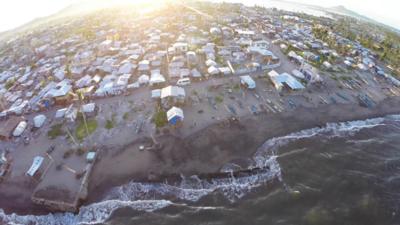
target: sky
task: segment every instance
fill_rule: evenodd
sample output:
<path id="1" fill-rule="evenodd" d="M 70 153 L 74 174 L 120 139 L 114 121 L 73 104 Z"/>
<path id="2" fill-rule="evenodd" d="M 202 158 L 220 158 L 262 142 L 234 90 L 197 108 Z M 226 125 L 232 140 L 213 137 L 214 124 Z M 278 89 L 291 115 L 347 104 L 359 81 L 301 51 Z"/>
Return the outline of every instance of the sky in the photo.
<path id="1" fill-rule="evenodd" d="M 0 32 L 15 28 L 28 22 L 36 18 L 50 15 L 55 13 L 71 4 L 82 0 L 1 0 L 0 15 Z M 400 29 L 400 0 L 290 0 L 296 2 L 317 5 L 326 7 L 333 6 L 342 5 L 352 10 L 376 20 Z M 236 2 L 247 2 L 244 0 L 243 1 L 237 0 L 232 0 Z M 123 0 L 128 1 L 136 2 L 138 0 Z M 148 2 L 153 0 L 145 0 Z M 260 0 L 256 2 L 264 2 Z M 228 2 L 230 0 L 224 0 Z"/>

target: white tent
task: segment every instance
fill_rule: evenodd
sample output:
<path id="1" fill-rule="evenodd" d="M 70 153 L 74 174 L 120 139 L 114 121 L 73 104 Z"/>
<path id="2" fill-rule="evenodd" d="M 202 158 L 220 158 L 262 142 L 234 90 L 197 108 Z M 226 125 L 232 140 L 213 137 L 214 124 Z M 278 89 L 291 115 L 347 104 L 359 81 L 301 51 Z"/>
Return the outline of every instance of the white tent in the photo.
<path id="1" fill-rule="evenodd" d="M 25 130 L 27 126 L 27 122 L 25 121 L 21 121 L 17 126 L 14 131 L 13 134 L 13 136 L 17 137 L 22 135 L 22 134 Z"/>
<path id="2" fill-rule="evenodd" d="M 33 121 L 34 123 L 34 127 L 38 128 L 42 127 L 46 119 L 46 116 L 42 114 L 39 115 L 35 116 L 37 117 L 34 117 Z"/>

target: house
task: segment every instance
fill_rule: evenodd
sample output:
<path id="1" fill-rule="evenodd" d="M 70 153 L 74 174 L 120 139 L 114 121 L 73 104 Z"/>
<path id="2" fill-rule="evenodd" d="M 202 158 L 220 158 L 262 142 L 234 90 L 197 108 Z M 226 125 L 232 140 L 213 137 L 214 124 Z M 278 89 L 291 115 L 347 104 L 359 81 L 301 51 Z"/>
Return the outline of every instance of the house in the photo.
<path id="1" fill-rule="evenodd" d="M 209 73 L 207 74 L 214 75 L 218 75 L 220 73 L 219 69 L 214 66 L 210 66 L 207 71 Z"/>
<path id="2" fill-rule="evenodd" d="M 255 32 L 250 30 L 248 30 L 236 29 L 235 32 L 239 37 L 244 38 L 253 38 L 255 34 Z"/>
<path id="3" fill-rule="evenodd" d="M 57 84 L 55 87 L 48 91 L 45 97 L 48 97 L 53 98 L 56 104 L 64 104 L 72 99 L 70 95 L 69 94 L 72 90 L 72 86 L 69 81 L 65 79 Z"/>
<path id="4" fill-rule="evenodd" d="M 43 125 L 46 120 L 46 116 L 42 114 L 38 115 L 33 118 L 34 127 L 36 128 L 39 128 L 43 126 Z"/>
<path id="5" fill-rule="evenodd" d="M 150 79 L 151 78 L 147 75 L 143 75 L 145 74 L 141 75 L 138 79 L 139 86 L 140 85 L 147 85 L 149 83 Z"/>
<path id="6" fill-rule="evenodd" d="M 254 89 L 256 88 L 256 84 L 254 80 L 248 75 L 244 75 L 246 76 L 240 76 L 240 83 L 245 86 L 249 89 Z"/>
<path id="7" fill-rule="evenodd" d="M 57 110 L 55 115 L 55 119 L 60 119 L 64 118 L 65 114 L 67 110 L 67 108 L 65 108 Z"/>
<path id="8" fill-rule="evenodd" d="M 195 79 L 201 79 L 202 76 L 200 72 L 195 68 L 196 69 L 192 69 L 191 72 L 191 77 Z"/>
<path id="9" fill-rule="evenodd" d="M 264 49 L 268 49 L 270 45 L 271 44 L 267 41 L 265 40 L 256 40 L 258 41 L 253 41 L 251 45 L 251 47 L 259 48 Z"/>
<path id="10" fill-rule="evenodd" d="M 159 70 L 154 70 L 156 71 L 151 71 L 150 81 L 149 79 L 150 86 L 153 86 L 160 85 L 166 82 L 166 81 L 165 77 L 162 74 L 161 75 Z"/>
<path id="11" fill-rule="evenodd" d="M 292 90 L 298 90 L 306 88 L 295 78 L 291 75 L 287 73 L 278 74 L 275 70 L 273 70 L 268 73 L 268 75 L 272 83 L 274 84 L 275 88 L 279 91 L 286 87 Z"/>
<path id="12" fill-rule="evenodd" d="M 188 51 L 186 54 L 187 62 L 188 65 L 196 65 L 197 63 L 197 57 L 196 53 L 192 51 Z"/>
<path id="13" fill-rule="evenodd" d="M 264 48 L 257 47 L 253 46 L 251 46 L 247 48 L 249 52 L 252 56 L 252 59 L 255 60 L 260 63 L 265 64 L 274 64 L 279 63 L 279 58 L 275 56 L 272 52 Z"/>
<path id="14" fill-rule="evenodd" d="M 138 71 L 142 72 L 149 71 L 150 69 L 150 61 L 148 60 L 143 60 L 139 62 L 138 67 Z"/>
<path id="15" fill-rule="evenodd" d="M 232 72 L 230 68 L 228 67 L 221 67 L 219 68 L 218 68 L 220 73 L 224 75 L 228 75 L 232 74 Z"/>
<path id="16" fill-rule="evenodd" d="M 134 71 L 135 67 L 135 65 L 133 65 L 133 64 L 129 62 L 126 62 L 120 66 L 118 70 L 118 74 L 130 74 Z"/>
<path id="17" fill-rule="evenodd" d="M 90 85 L 92 81 L 92 79 L 90 75 L 85 75 L 85 76 L 81 78 L 75 82 L 75 86 L 78 88 L 82 88 L 85 87 L 90 86 Z"/>
<path id="18" fill-rule="evenodd" d="M 174 44 L 172 45 L 174 46 L 172 46 L 176 54 L 184 53 L 188 51 L 189 50 L 188 45 L 188 43 L 182 42 L 178 42 Z"/>
<path id="19" fill-rule="evenodd" d="M 160 96 L 162 104 L 165 106 L 167 106 L 177 104 L 183 104 L 185 100 L 185 92 L 184 88 L 176 86 L 167 86 L 169 87 L 162 88 L 161 91 L 161 96 Z"/>
<path id="20" fill-rule="evenodd" d="M 82 105 L 80 109 L 80 112 L 85 113 L 85 115 L 91 117 L 91 116 L 95 116 L 96 114 L 97 108 L 95 103 L 87 103 L 89 104 Z"/>
<path id="21" fill-rule="evenodd" d="M 183 121 L 184 117 L 183 110 L 180 108 L 174 106 L 169 110 L 167 112 L 167 119 L 169 124 L 174 126 L 177 125 Z"/>

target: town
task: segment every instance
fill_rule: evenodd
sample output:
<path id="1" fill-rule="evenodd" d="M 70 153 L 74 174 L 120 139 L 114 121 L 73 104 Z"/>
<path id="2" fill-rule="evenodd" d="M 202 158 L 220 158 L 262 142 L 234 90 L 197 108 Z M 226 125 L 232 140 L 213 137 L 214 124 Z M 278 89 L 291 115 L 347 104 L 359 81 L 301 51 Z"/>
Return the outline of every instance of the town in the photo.
<path id="1" fill-rule="evenodd" d="M 191 2 L 187 4 L 167 4 L 160 9 L 149 12 L 142 12 L 136 9 L 116 9 L 111 11 L 90 14 L 73 20 L 57 20 L 28 31 L 2 44 L 0 51 L 0 184 L 5 191 L 15 190 L 22 193 L 35 204 L 47 206 L 53 210 L 76 211 L 82 200 L 86 199 L 92 171 L 101 160 L 102 150 L 122 146 L 144 137 L 150 137 L 152 143 L 139 144 L 136 154 L 143 154 L 163 148 L 158 138 L 165 134 L 171 134 L 184 138 L 215 123 L 240 119 L 245 116 L 257 117 L 261 114 L 277 114 L 302 108 L 316 108 L 326 105 L 358 105 L 370 109 L 386 98 L 400 95 L 400 82 L 397 77 L 399 69 L 381 60 L 375 51 L 330 29 L 337 20 L 327 17 L 320 17 L 259 7 L 248 7 L 241 4 Z"/>

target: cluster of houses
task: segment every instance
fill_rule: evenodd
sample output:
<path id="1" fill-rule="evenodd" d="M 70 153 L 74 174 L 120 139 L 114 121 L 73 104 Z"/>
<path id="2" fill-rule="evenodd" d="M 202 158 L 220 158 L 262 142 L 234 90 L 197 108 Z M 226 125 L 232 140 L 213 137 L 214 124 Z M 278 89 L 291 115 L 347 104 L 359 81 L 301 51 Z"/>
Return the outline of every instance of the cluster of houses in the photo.
<path id="1" fill-rule="evenodd" d="M 89 41 L 84 35 L 73 34 L 64 39 L 54 35 L 62 29 L 69 30 L 77 23 L 68 23 L 55 27 L 47 28 L 35 33 L 31 33 L 8 42 L 3 51 L 15 51 L 15 54 L 3 54 L 0 59 L 0 119 L 48 110 L 55 106 L 60 108 L 55 114 L 56 119 L 75 120 L 83 99 L 88 103 L 93 99 L 124 94 L 143 86 L 149 86 L 152 90 L 151 97 L 158 96 L 163 99 L 170 95 L 181 94 L 178 88 L 170 85 L 185 85 L 193 81 L 236 73 L 241 74 L 279 66 L 280 60 L 268 48 L 270 43 L 264 39 L 261 33 L 245 28 L 241 17 L 231 17 L 229 25 L 225 26 L 214 22 L 204 28 L 196 27 L 191 23 L 203 19 L 190 11 L 175 16 L 157 18 L 157 26 L 139 26 L 132 22 L 132 28 L 129 34 L 122 35 L 119 29 L 111 26 L 105 21 L 99 26 L 80 20 L 80 26 L 87 27 L 95 33 Z M 170 32 L 167 26 L 173 20 L 178 32 Z M 87 113 L 92 113 L 96 107 L 91 106 L 81 108 L 88 108 Z M 19 47 L 29 44 L 32 48 L 20 50 Z M 42 114 L 36 121 L 46 120 Z M 23 123 L 18 127 L 23 128 L 27 126 Z"/>
<path id="2" fill-rule="evenodd" d="M 159 16 L 155 19 L 145 19 L 141 22 L 134 18 L 118 17 L 113 16 L 110 21 L 100 14 L 95 19 L 103 22 L 95 23 L 83 19 L 41 29 L 9 41 L 1 48 L 0 61 L 0 119 L 48 110 L 55 106 L 59 108 L 55 115 L 56 119 L 75 120 L 79 111 L 90 114 L 96 111 L 93 99 L 125 94 L 144 86 L 150 86 L 152 99 L 160 99 L 166 110 L 172 110 L 168 115 L 179 115 L 183 120 L 183 114 L 176 104 L 171 104 L 170 98 L 181 100 L 185 94 L 182 86 L 187 85 L 192 81 L 199 81 L 219 76 L 238 75 L 247 75 L 254 72 L 267 71 L 271 81 L 278 90 L 287 87 L 294 90 L 303 89 L 305 84 L 323 81 L 315 65 L 319 65 L 327 69 L 335 69 L 338 65 L 370 71 L 385 77 L 398 86 L 399 81 L 384 72 L 375 62 L 376 55 L 359 44 L 350 41 L 333 32 L 329 33 L 337 42 L 352 46 L 345 55 L 341 55 L 313 35 L 313 22 L 290 14 L 284 16 L 273 11 L 267 14 L 252 8 L 240 6 L 240 11 L 233 11 L 220 16 L 216 19 L 206 18 L 190 10 L 181 10 L 173 15 Z M 271 45 L 280 46 L 290 59 L 299 64 L 299 69 L 280 74 L 272 70 L 281 65 L 281 59 L 271 51 Z M 241 78 L 241 82 L 251 89 L 255 86 L 254 80 L 246 76 Z M 82 27 L 91 32 L 90 38 L 84 33 L 70 31 L 77 27 Z M 35 120 L 37 125 L 46 119 L 43 115 Z M 19 128 L 25 128 L 25 124 L 19 124 Z M 63 32 L 69 35 L 58 35 Z M 120 28 L 114 24 L 121 24 Z"/>

